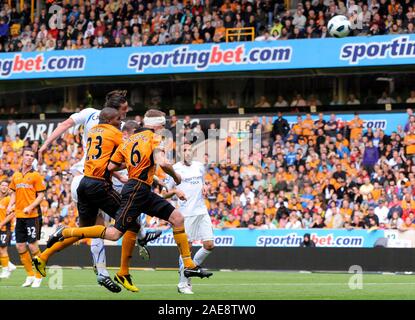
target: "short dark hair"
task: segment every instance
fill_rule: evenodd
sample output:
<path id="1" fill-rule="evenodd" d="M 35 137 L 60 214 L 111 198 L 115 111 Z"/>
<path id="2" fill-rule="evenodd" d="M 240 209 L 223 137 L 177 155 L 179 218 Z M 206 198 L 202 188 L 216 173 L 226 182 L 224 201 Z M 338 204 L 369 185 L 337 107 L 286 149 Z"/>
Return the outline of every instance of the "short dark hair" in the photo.
<path id="1" fill-rule="evenodd" d="M 24 153 L 25 152 L 27 151 L 35 153 L 33 149 L 30 147 L 24 147 L 23 150 L 23 155 Z"/>
<path id="2" fill-rule="evenodd" d="M 134 120 L 130 120 L 126 121 L 122 129 L 123 132 L 126 132 L 130 134 L 133 133 L 140 128 L 140 125 Z"/>
<path id="3" fill-rule="evenodd" d="M 119 115 L 117 109 L 109 107 L 106 107 L 102 109 L 99 116 L 99 121 L 100 125 L 102 122 L 103 124 L 108 123 L 108 121 L 113 119 Z"/>
<path id="4" fill-rule="evenodd" d="M 118 110 L 122 103 L 123 104 L 127 102 L 127 97 L 126 99 L 127 91 L 125 90 L 116 90 L 109 92 L 106 96 L 104 107 L 113 108 Z"/>

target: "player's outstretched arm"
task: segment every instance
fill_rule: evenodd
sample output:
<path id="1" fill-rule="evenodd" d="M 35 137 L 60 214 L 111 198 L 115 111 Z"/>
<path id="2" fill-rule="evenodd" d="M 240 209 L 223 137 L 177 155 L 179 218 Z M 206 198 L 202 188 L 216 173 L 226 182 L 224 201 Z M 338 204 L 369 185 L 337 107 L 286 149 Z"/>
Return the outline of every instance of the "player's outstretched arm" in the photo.
<path id="1" fill-rule="evenodd" d="M 116 171 L 113 171 L 113 177 L 117 178 L 118 180 L 124 184 L 128 182 L 128 176 L 122 174 Z M 124 168 L 122 169 L 125 169 L 125 164 L 124 166 L 123 164 Z M 116 169 L 119 170 L 123 170 L 121 169 Z M 123 168 L 121 167 L 123 166 L 119 167 L 119 168 Z"/>
<path id="2" fill-rule="evenodd" d="M 166 158 L 165 155 L 164 151 L 159 149 L 155 149 L 153 153 L 154 159 L 156 164 L 157 164 L 161 167 L 163 171 L 172 177 L 178 186 L 181 182 L 181 178 L 179 174 L 175 172 L 174 168 L 173 167 Z"/>
<path id="3" fill-rule="evenodd" d="M 187 200 L 186 195 L 185 197 L 185 193 L 178 189 L 174 189 L 163 193 L 163 198 L 167 199 L 173 197 L 175 194 L 181 201 Z"/>
<path id="4" fill-rule="evenodd" d="M 166 188 L 167 190 L 167 187 L 165 183 L 160 179 L 159 180 L 158 176 L 154 175 L 153 178 L 154 183 L 158 185 L 162 188 Z"/>
<path id="5" fill-rule="evenodd" d="M 43 163 L 43 155 L 51 143 L 52 143 L 65 132 L 70 128 L 74 126 L 76 122 L 71 118 L 67 118 L 64 122 L 60 123 L 57 127 L 46 140 L 39 150 L 38 153 L 38 161 L 39 165 Z"/>
<path id="6" fill-rule="evenodd" d="M 107 168 L 109 170 L 107 171 L 113 172 L 113 174 L 117 171 L 119 171 L 125 168 L 125 164 L 123 167 L 123 164 L 114 162 L 115 161 L 110 161 Z M 114 176 L 117 178 L 118 180 L 118 176 Z"/>
<path id="7" fill-rule="evenodd" d="M 15 204 L 16 196 L 14 191 L 12 191 L 10 195 L 10 199 L 9 204 L 6 210 L 7 215 L 11 215 L 13 212 L 13 208 Z"/>

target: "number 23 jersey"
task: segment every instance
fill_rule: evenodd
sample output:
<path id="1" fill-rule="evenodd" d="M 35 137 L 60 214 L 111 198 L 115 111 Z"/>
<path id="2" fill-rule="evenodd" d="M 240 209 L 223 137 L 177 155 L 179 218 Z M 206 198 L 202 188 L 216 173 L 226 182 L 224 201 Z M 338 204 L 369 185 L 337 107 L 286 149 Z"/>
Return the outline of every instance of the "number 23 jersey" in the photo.
<path id="1" fill-rule="evenodd" d="M 110 176 L 107 167 L 111 157 L 122 141 L 122 132 L 113 126 L 108 124 L 98 124 L 89 130 L 86 145 L 86 154 L 84 170 L 84 175 L 89 177 L 109 180 Z"/>

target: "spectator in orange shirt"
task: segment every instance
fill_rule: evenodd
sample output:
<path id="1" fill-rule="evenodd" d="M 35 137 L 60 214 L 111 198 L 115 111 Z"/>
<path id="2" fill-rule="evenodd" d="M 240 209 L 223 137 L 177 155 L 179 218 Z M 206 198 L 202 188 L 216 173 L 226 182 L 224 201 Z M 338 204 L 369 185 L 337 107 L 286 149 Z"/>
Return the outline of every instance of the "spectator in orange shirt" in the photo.
<path id="1" fill-rule="evenodd" d="M 308 137 L 314 134 L 314 122 L 311 117 L 311 114 L 309 113 L 306 114 L 306 119 L 301 123 L 303 131 L 302 133 L 303 135 Z"/>
<path id="2" fill-rule="evenodd" d="M 298 117 L 297 115 L 297 123 L 294 124 L 292 128 L 292 130 L 296 137 L 296 139 L 303 134 L 303 131 L 302 118 L 300 114 Z"/>
<path id="3" fill-rule="evenodd" d="M 203 44 L 204 42 L 204 40 L 200 37 L 200 33 L 197 31 L 196 30 L 193 34 L 194 41 L 193 39 L 192 44 Z"/>
<path id="4" fill-rule="evenodd" d="M 222 228 L 226 229 L 227 228 L 237 228 L 240 226 L 240 222 L 239 218 L 238 218 L 231 214 L 228 214 L 226 218 L 224 218 L 225 221 L 222 227 Z"/>
<path id="5" fill-rule="evenodd" d="M 350 135 L 350 140 L 352 141 L 356 139 L 359 139 L 362 135 L 363 127 L 363 123 L 364 123 L 362 119 L 360 119 L 358 112 L 354 113 L 354 119 L 349 122 Z"/>
<path id="6" fill-rule="evenodd" d="M 404 138 L 405 151 L 405 155 L 410 158 L 414 161 L 415 159 L 415 126 L 411 126 L 408 133 Z"/>
<path id="7" fill-rule="evenodd" d="M 220 10 L 224 16 L 227 13 L 234 13 L 236 10 L 236 4 L 231 2 L 230 0 L 225 0 L 224 4 L 221 6 Z"/>
<path id="8" fill-rule="evenodd" d="M 225 35 L 226 31 L 225 27 L 223 26 L 223 22 L 222 20 L 218 20 L 215 28 L 214 39 L 214 40 L 219 41 L 219 42 L 224 40 Z"/>

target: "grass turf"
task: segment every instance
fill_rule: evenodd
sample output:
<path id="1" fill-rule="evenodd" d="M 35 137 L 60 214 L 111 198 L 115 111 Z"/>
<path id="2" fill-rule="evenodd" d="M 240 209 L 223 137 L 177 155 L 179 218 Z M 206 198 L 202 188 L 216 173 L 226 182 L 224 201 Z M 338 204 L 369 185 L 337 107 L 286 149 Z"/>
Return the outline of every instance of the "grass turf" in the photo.
<path id="1" fill-rule="evenodd" d="M 399 275 L 363 274 L 363 289 L 350 290 L 348 283 L 352 274 L 265 272 L 238 271 L 234 272 L 216 271 L 210 279 L 193 279 L 193 286 L 194 295 L 179 295 L 176 290 L 177 280 L 177 271 L 132 271 L 133 280 L 136 285 L 140 287 L 140 292 L 136 293 L 129 292 L 123 288 L 122 292 L 115 294 L 98 285 L 92 270 L 84 269 L 62 269 L 62 289 L 51 290 L 50 285 L 58 284 L 56 278 L 58 273 L 49 272 L 48 277 L 44 278 L 41 288 L 20 288 L 26 276 L 22 268 L 18 268 L 9 279 L 1 279 L 0 284 L 0 299 L 55 300 L 55 299 L 86 300 L 118 299 L 125 300 L 133 299 L 138 300 L 252 300 L 343 299 L 415 299 L 415 275 Z M 116 270 L 110 270 L 110 274 L 114 274 Z"/>

